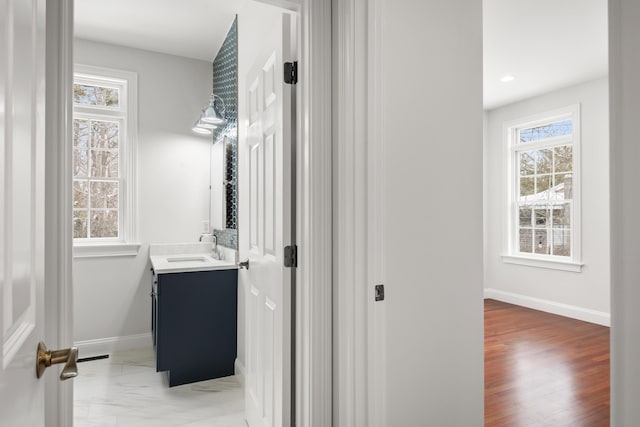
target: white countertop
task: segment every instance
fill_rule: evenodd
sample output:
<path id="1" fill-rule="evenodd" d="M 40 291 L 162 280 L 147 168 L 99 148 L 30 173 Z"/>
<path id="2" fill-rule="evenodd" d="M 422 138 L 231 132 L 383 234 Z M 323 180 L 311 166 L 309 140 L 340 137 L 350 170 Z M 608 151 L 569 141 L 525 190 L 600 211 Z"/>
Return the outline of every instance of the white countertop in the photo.
<path id="1" fill-rule="evenodd" d="M 212 250 L 212 243 L 186 243 L 184 244 L 154 244 L 150 245 L 150 260 L 153 268 L 156 274 L 187 272 L 220 270 L 231 269 L 237 269 L 235 251 L 225 248 L 219 246 L 220 251 L 224 253 L 226 259 L 222 260 L 215 259 L 211 256 Z"/>

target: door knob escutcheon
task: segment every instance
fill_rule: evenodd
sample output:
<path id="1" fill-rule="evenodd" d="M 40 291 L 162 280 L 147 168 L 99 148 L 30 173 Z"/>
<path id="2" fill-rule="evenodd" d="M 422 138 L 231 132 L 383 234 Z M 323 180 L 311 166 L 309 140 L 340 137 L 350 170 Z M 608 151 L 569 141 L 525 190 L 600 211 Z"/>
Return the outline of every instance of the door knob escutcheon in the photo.
<path id="1" fill-rule="evenodd" d="M 60 379 L 65 380 L 76 377 L 78 374 L 77 364 L 78 354 L 78 349 L 74 347 L 58 350 L 48 350 L 46 346 L 43 342 L 39 342 L 37 349 L 36 370 L 37 378 L 40 378 L 43 374 L 46 368 L 54 364 L 64 363 L 65 365 L 60 375 Z"/>

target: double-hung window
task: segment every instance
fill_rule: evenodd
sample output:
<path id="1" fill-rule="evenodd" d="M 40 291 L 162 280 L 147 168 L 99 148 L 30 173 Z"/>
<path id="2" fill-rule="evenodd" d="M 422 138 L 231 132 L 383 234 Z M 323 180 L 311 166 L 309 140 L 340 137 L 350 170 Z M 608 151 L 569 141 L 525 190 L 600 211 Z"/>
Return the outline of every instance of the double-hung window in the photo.
<path id="1" fill-rule="evenodd" d="M 575 271 L 580 271 L 580 181 L 579 172 L 580 128 L 579 105 L 565 108 L 505 124 L 505 134 L 507 143 L 508 163 L 508 254 L 504 257 L 505 261 Z"/>
<path id="2" fill-rule="evenodd" d="M 127 72 L 77 65 L 74 73 L 73 98 L 73 234 L 75 246 L 115 246 L 133 242 L 135 238 L 134 195 L 134 176 L 136 129 L 136 74 Z"/>

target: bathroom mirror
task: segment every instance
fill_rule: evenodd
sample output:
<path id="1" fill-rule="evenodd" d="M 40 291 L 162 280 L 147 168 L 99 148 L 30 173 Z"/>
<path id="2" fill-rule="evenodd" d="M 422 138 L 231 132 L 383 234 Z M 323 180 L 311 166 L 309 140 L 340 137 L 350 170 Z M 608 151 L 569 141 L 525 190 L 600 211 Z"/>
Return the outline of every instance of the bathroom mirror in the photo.
<path id="1" fill-rule="evenodd" d="M 225 123 L 213 131 L 213 144 L 211 148 L 210 213 L 210 223 L 219 244 L 237 250 L 237 208 L 238 204 L 237 189 L 237 118 L 238 90 L 237 77 L 238 73 L 237 22 L 237 16 L 233 22 L 225 39 L 213 62 L 212 70 L 213 74 L 213 92 L 223 100 Z"/>
<path id="2" fill-rule="evenodd" d="M 237 230 L 237 204 L 238 206 L 237 196 L 237 136 L 226 136 L 223 142 L 224 158 L 223 170 L 225 174 L 223 183 L 224 211 L 224 220 L 225 228 Z"/>
<path id="3" fill-rule="evenodd" d="M 211 148 L 210 169 L 211 173 L 210 180 L 211 197 L 210 202 L 210 224 L 213 229 L 237 229 L 237 137 L 226 135 L 219 142 L 212 144 Z"/>

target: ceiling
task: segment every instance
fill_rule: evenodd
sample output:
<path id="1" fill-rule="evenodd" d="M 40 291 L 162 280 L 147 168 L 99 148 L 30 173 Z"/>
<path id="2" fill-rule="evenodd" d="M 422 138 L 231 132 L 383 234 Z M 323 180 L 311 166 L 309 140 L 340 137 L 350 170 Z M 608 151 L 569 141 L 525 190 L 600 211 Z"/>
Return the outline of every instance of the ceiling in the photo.
<path id="1" fill-rule="evenodd" d="M 74 4 L 75 36 L 79 38 L 125 46 L 197 59 L 210 61 L 214 59 L 227 33 L 236 14 L 246 0 L 75 0 Z"/>
<path id="2" fill-rule="evenodd" d="M 607 75 L 607 0 L 483 0 L 484 42 L 484 109 L 493 108 L 563 87 L 601 77 Z M 80 38 L 209 61 L 213 60 L 236 14 L 247 0 L 75 0 L 75 35 Z M 510 83 L 500 83 L 500 78 L 508 74 L 516 78 Z"/>
<path id="3" fill-rule="evenodd" d="M 484 64 L 484 109 L 490 109 L 526 98 L 608 75 L 608 47 L 607 0 L 483 0 Z M 510 83 L 503 83 L 499 80 L 506 75 L 511 75 L 516 78 Z"/>

